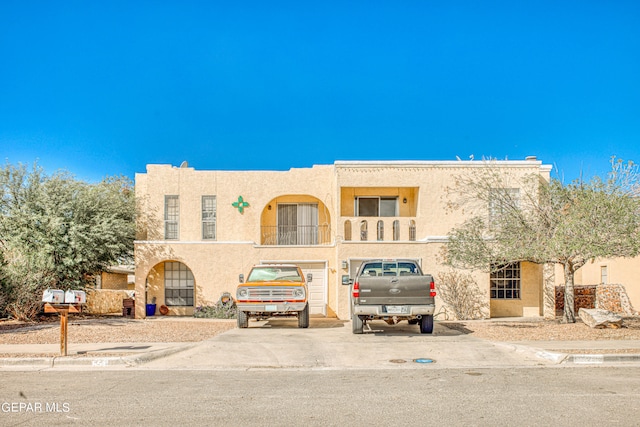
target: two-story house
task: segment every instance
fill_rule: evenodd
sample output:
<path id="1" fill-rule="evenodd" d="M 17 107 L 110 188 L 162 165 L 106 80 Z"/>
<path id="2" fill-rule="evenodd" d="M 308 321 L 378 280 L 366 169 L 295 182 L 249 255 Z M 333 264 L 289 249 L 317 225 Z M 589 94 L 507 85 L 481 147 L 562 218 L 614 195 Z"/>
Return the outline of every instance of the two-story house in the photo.
<path id="1" fill-rule="evenodd" d="M 349 287 L 342 284 L 344 276 L 352 276 L 363 260 L 370 258 L 410 258 L 418 260 L 425 271 L 435 275 L 444 270 L 439 254 L 450 229 L 464 220 L 464 212 L 448 209 L 452 177 L 487 165 L 481 161 L 338 161 L 333 164 L 279 171 L 218 171 L 196 170 L 188 166 L 148 165 L 146 173 L 136 174 L 136 196 L 139 202 L 138 239 L 135 244 L 136 313 L 140 318 L 145 312 L 145 303 L 153 301 L 168 307 L 170 315 L 191 315 L 196 307 L 215 303 L 225 291 L 234 295 L 240 273 L 246 274 L 254 263 L 295 263 L 314 276 L 310 286 L 310 306 L 312 314 L 350 318 Z M 543 266 L 519 262 L 492 278 L 489 273 L 473 272 L 474 278 L 486 293 L 490 316 L 542 316 L 545 312 Z M 551 168 L 532 157 L 521 161 L 495 161 L 492 166 L 516 175 L 535 174 L 548 181 Z"/>

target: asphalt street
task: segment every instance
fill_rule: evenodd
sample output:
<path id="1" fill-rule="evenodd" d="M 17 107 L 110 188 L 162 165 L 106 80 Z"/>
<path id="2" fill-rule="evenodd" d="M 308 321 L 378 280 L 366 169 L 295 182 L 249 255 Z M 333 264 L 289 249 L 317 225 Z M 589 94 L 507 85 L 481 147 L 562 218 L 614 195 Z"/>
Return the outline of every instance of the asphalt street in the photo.
<path id="1" fill-rule="evenodd" d="M 640 409 L 637 404 L 640 399 L 640 367 L 609 367 L 434 369 L 404 370 L 400 369 L 358 370 L 263 370 L 253 371 L 132 370 L 3 372 L 0 387 L 0 425 L 40 426 L 93 425 L 108 426 L 131 425 L 257 426 L 272 425 L 347 426 L 417 425 L 458 426 L 584 426 L 607 425 L 634 426 L 640 419 Z"/>

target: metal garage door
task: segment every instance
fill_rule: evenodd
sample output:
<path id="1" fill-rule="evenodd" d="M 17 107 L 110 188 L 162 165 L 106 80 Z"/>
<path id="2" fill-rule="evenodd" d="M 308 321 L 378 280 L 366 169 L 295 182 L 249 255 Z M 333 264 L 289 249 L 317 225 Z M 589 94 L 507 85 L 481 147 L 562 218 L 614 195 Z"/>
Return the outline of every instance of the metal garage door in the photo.
<path id="1" fill-rule="evenodd" d="M 295 264 L 300 266 L 306 278 L 311 273 L 313 277 L 312 282 L 308 284 L 308 289 L 310 294 L 308 299 L 309 301 L 310 314 L 322 315 L 327 316 L 327 311 L 326 307 L 327 303 L 327 286 L 326 263 L 321 262 L 313 263 L 304 263 L 293 261 L 279 261 L 276 263 L 289 264 Z M 268 264 L 273 264 L 277 262 L 269 261 Z"/>

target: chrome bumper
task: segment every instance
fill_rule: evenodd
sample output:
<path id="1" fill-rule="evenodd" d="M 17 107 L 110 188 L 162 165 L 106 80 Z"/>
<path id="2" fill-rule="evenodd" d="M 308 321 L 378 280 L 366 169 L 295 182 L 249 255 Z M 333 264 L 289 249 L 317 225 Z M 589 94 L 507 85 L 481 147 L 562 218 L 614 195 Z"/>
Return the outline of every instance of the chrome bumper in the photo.
<path id="1" fill-rule="evenodd" d="M 283 302 L 278 303 L 274 302 L 275 303 L 236 303 L 237 309 L 240 311 L 262 313 L 273 313 L 280 312 L 284 313 L 289 312 L 295 312 L 302 311 L 305 307 L 307 303 L 306 302 L 294 303 Z"/>
<path id="2" fill-rule="evenodd" d="M 413 305 L 411 306 L 403 305 L 404 310 L 401 312 L 388 312 L 385 305 L 355 305 L 353 308 L 353 314 L 357 315 L 361 315 L 381 317 L 388 317 L 392 316 L 403 317 L 412 317 L 420 315 L 433 315 L 435 311 L 435 305 Z M 397 305 L 392 307 L 398 307 Z"/>

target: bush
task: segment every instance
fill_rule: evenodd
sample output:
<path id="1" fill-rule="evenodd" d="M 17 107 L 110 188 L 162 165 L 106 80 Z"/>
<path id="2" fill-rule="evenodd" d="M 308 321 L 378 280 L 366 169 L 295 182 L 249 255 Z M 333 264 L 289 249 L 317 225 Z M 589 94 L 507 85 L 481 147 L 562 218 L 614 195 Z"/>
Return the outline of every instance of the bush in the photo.
<path id="1" fill-rule="evenodd" d="M 236 305 L 234 299 L 225 294 L 221 298 L 215 305 L 209 306 L 198 306 L 194 313 L 194 317 L 199 318 L 233 319 L 236 319 Z"/>
<path id="2" fill-rule="evenodd" d="M 451 270 L 447 272 L 442 272 L 437 275 L 438 279 L 438 283 L 437 287 L 439 295 L 448 308 L 453 312 L 457 320 L 471 320 L 484 318 L 489 309 L 486 297 L 470 274 L 466 273 L 461 273 L 455 270 Z"/>

